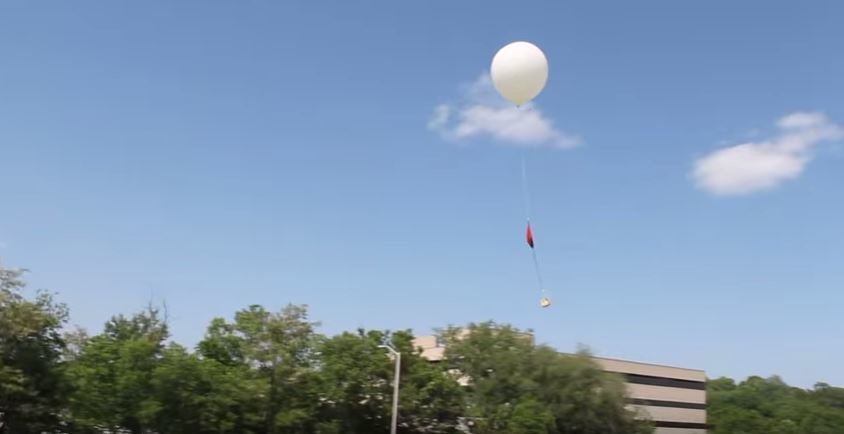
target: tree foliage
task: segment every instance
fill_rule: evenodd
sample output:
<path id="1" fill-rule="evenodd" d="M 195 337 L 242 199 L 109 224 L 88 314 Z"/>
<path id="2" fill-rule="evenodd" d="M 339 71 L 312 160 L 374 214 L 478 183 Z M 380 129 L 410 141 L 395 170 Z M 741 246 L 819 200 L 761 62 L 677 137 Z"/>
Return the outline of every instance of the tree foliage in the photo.
<path id="1" fill-rule="evenodd" d="M 450 370 L 467 381 L 467 411 L 478 434 L 492 434 L 517 432 L 551 434 L 631 434 L 652 432 L 651 426 L 634 418 L 634 414 L 625 408 L 625 392 L 623 384 L 619 379 L 605 373 L 584 353 L 573 355 L 562 354 L 546 346 L 535 345 L 531 335 L 506 325 L 489 322 L 471 325 L 467 328 L 450 328 L 443 333 L 447 341 L 446 359 Z"/>
<path id="2" fill-rule="evenodd" d="M 844 389 L 830 386 L 824 383 L 819 383 L 809 390 L 789 386 L 778 377 L 763 378 L 754 376 L 738 384 L 727 378 L 720 378 L 708 382 L 709 419 L 714 428 L 712 432 L 716 434 L 753 434 L 760 433 L 783 434 L 844 434 Z"/>
<path id="3" fill-rule="evenodd" d="M 111 317 L 99 333 L 91 334 L 83 330 L 64 332 L 69 312 L 48 293 L 38 292 L 27 296 L 22 270 L 0 269 L 0 434 L 385 434 L 389 432 L 395 361 L 381 345 L 387 340 L 401 352 L 399 432 L 403 434 L 635 434 L 652 432 L 652 428 L 629 411 L 622 380 L 601 370 L 585 352 L 568 356 L 534 342 L 530 333 L 492 322 L 443 329 L 440 337 L 448 344 L 444 360 L 435 363 L 423 358 L 410 331 L 357 331 L 328 336 L 320 335 L 305 306 L 288 305 L 274 312 L 256 304 L 235 312 L 231 319 L 214 318 L 194 350 L 172 342 L 165 312 L 151 306 L 132 315 Z M 716 434 L 844 434 L 844 390 L 820 382 L 811 390 L 790 387 L 778 378 L 752 377 L 740 383 L 724 378 L 708 381 L 709 419 Z"/>
<path id="4" fill-rule="evenodd" d="M 320 419 L 324 421 L 319 432 L 356 433 L 387 433 L 393 387 L 393 360 L 387 359 L 385 350 L 379 347 L 388 336 L 381 332 L 360 330 L 356 333 L 344 333 L 324 341 L 321 347 L 320 390 Z M 388 337 L 401 353 L 401 395 L 399 411 L 402 432 L 425 433 L 452 433 L 456 431 L 462 411 L 462 391 L 458 383 L 439 367 L 421 358 L 412 346 L 412 335 L 408 332 L 398 332 Z"/>
<path id="5" fill-rule="evenodd" d="M 244 380 L 249 380 L 252 398 L 246 407 L 258 410 L 250 415 L 242 414 L 242 429 L 270 434 L 281 432 L 294 434 L 312 432 L 316 423 L 315 385 L 317 361 L 316 349 L 321 337 L 314 332 L 316 324 L 309 321 L 306 306 L 288 305 L 279 312 L 271 312 L 260 306 L 254 305 L 236 313 L 234 323 L 229 323 L 222 319 L 213 320 L 205 339 L 198 346 L 204 359 L 240 371 Z"/>
<path id="6" fill-rule="evenodd" d="M 22 279 L 24 270 L 10 270 L 0 267 L 0 425 L 9 432 L 20 434 L 39 433 L 58 429 L 66 391 L 63 379 L 64 366 L 60 358 L 65 346 L 60 332 L 67 318 L 67 312 L 64 306 L 56 302 L 51 294 L 39 291 L 31 301 L 24 296 L 26 286 Z"/>
<path id="7" fill-rule="evenodd" d="M 165 340 L 168 336 L 167 326 L 156 309 L 150 308 L 131 317 L 116 316 L 107 322 L 102 333 L 81 344 L 78 355 L 68 363 L 67 375 L 73 387 L 70 397 L 70 408 L 75 428 L 84 432 L 114 431 L 125 430 L 133 434 L 141 434 L 147 430 L 156 408 L 156 395 L 152 382 L 155 371 L 160 366 Z"/>

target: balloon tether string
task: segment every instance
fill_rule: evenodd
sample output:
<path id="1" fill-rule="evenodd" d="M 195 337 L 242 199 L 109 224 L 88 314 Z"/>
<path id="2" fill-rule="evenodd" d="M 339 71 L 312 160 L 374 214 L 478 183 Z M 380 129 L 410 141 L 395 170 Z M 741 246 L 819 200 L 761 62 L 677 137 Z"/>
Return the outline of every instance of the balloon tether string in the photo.
<path id="1" fill-rule="evenodd" d="M 527 224 L 530 228 L 531 220 L 531 215 L 532 211 L 530 197 L 528 182 L 526 162 L 524 154 L 522 154 L 522 180 L 523 194 L 525 206 Z M 539 263 L 536 252 L 535 247 L 531 246 L 532 259 L 534 264 L 535 272 L 541 295 L 547 298 L 547 292 L 545 288 Z"/>

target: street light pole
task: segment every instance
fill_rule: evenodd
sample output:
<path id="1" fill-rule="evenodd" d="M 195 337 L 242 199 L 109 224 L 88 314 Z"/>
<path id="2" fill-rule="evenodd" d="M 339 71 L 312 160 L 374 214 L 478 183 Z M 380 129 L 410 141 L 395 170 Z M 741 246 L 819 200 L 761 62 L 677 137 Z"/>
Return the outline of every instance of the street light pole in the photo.
<path id="1" fill-rule="evenodd" d="M 392 409 L 391 434 L 397 434 L 397 419 L 398 413 L 399 391 L 400 374 L 401 364 L 401 353 L 388 343 L 384 343 L 386 344 L 379 346 L 388 350 L 395 360 L 395 366 Z"/>

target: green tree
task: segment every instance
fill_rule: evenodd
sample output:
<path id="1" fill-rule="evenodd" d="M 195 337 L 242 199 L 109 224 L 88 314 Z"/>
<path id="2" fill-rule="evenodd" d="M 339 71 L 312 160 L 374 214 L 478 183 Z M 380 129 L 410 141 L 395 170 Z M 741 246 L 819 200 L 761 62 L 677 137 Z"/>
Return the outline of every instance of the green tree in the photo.
<path id="1" fill-rule="evenodd" d="M 260 406 L 261 432 L 271 434 L 281 432 L 294 434 L 312 432 L 317 421 L 315 417 L 317 410 L 316 370 L 318 360 L 316 349 L 322 337 L 315 332 L 316 323 L 309 322 L 306 306 L 288 305 L 279 312 L 271 312 L 260 306 L 255 305 L 237 312 L 233 324 L 221 319 L 214 319 L 205 337 L 198 347 L 203 357 L 227 366 L 237 366 L 249 368 L 256 381 L 255 392 Z"/>
<path id="2" fill-rule="evenodd" d="M 164 350 L 151 378 L 152 394 L 144 404 L 146 425 L 159 434 L 179 434 L 183 433 L 206 434 L 250 433 L 249 425 L 254 425 L 255 421 L 244 420 L 245 416 L 258 413 L 257 402 L 253 397 L 260 388 L 250 376 L 248 371 L 242 367 L 226 365 L 212 359 L 203 359 L 176 344 L 171 344 Z"/>
<path id="3" fill-rule="evenodd" d="M 319 392 L 320 411 L 320 421 L 317 431 L 321 433 L 370 433 L 374 434 L 387 432 L 391 391 L 390 384 L 391 366 L 384 351 L 378 347 L 381 341 L 381 336 L 343 333 L 326 340 L 320 347 Z"/>
<path id="4" fill-rule="evenodd" d="M 133 434 L 142 434 L 147 427 L 145 422 L 153 418 L 157 410 L 152 379 L 161 358 L 165 340 L 168 336 L 168 329 L 165 321 L 161 318 L 157 309 L 150 308 L 129 318 L 116 316 L 106 323 L 103 333 L 81 343 L 77 356 L 69 362 L 67 373 L 73 388 L 70 401 L 71 414 L 74 425 L 80 432 L 114 431 L 125 430 Z"/>
<path id="5" fill-rule="evenodd" d="M 820 383 L 812 390 L 791 387 L 778 377 L 765 378 L 753 376 L 737 384 L 732 379 L 722 378 L 709 381 L 707 386 L 709 406 L 708 418 L 715 434 L 844 434 L 844 409 L 841 404 L 844 397 L 844 390 Z"/>
<path id="6" fill-rule="evenodd" d="M 507 420 L 505 426 L 505 431 L 509 433 L 536 434 L 543 434 L 556 431 L 554 416 L 550 409 L 545 405 L 532 398 L 520 400 L 514 407 Z"/>
<path id="7" fill-rule="evenodd" d="M 60 415 L 66 390 L 63 383 L 61 355 L 65 346 L 61 331 L 67 317 L 66 307 L 56 302 L 51 294 L 39 291 L 33 300 L 25 299 L 23 292 L 26 286 L 22 278 L 24 270 L 11 270 L 0 267 L 0 426 L 11 433 L 20 434 L 54 432 L 60 429 Z"/>
<path id="8" fill-rule="evenodd" d="M 825 383 L 818 383 L 814 386 L 813 393 L 813 397 L 819 404 L 837 409 L 844 410 L 844 388 L 833 387 Z"/>
<path id="9" fill-rule="evenodd" d="M 452 433 L 460 426 L 461 419 L 465 414 L 465 392 L 455 376 L 449 372 L 447 365 L 441 363 L 433 364 L 428 360 L 422 358 L 419 350 L 413 347 L 413 335 L 408 331 L 393 333 L 390 340 L 402 354 L 401 395 L 399 414 L 400 425 L 405 427 L 407 433 Z"/>
<path id="10" fill-rule="evenodd" d="M 468 381 L 468 413 L 473 425 L 473 432 L 480 434 L 502 434 L 524 429 L 528 432 L 555 434 L 626 434 L 652 432 L 647 423 L 637 420 L 634 414 L 625 408 L 626 398 L 623 384 L 620 379 L 605 373 L 586 354 L 564 355 L 548 347 L 535 345 L 531 335 L 507 325 L 486 322 L 462 328 L 450 328 L 442 333 L 448 344 L 446 352 L 447 364 L 457 373 Z"/>
<path id="11" fill-rule="evenodd" d="M 454 433 L 463 412 L 462 391 L 458 383 L 441 367 L 421 358 L 419 351 L 412 346 L 413 336 L 408 332 L 390 333 L 359 330 L 357 334 L 344 333 L 326 340 L 320 348 L 320 424 L 318 433 L 375 434 L 388 432 L 391 413 L 393 374 L 393 362 L 379 345 L 388 337 L 401 353 L 402 362 L 400 390 L 399 424 L 403 433 Z"/>

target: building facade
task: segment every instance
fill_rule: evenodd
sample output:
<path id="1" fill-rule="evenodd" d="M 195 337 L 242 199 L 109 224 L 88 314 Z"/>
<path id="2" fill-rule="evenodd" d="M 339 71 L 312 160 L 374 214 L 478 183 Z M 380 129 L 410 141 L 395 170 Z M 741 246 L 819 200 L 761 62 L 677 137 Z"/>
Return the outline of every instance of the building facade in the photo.
<path id="1" fill-rule="evenodd" d="M 594 360 L 606 371 L 621 375 L 625 379 L 631 408 L 654 422 L 657 434 L 706 434 L 706 376 L 704 371 L 621 360 L 595 357 Z"/>
<path id="2" fill-rule="evenodd" d="M 630 408 L 653 422 L 656 428 L 656 434 L 705 434 L 707 426 L 706 403 L 706 376 L 705 371 L 606 358 L 594 357 L 595 362 L 606 371 L 622 376 L 625 380 L 630 401 Z M 434 335 L 417 337 L 414 343 L 422 352 L 422 357 L 434 362 L 443 360 L 445 348 Z"/>

